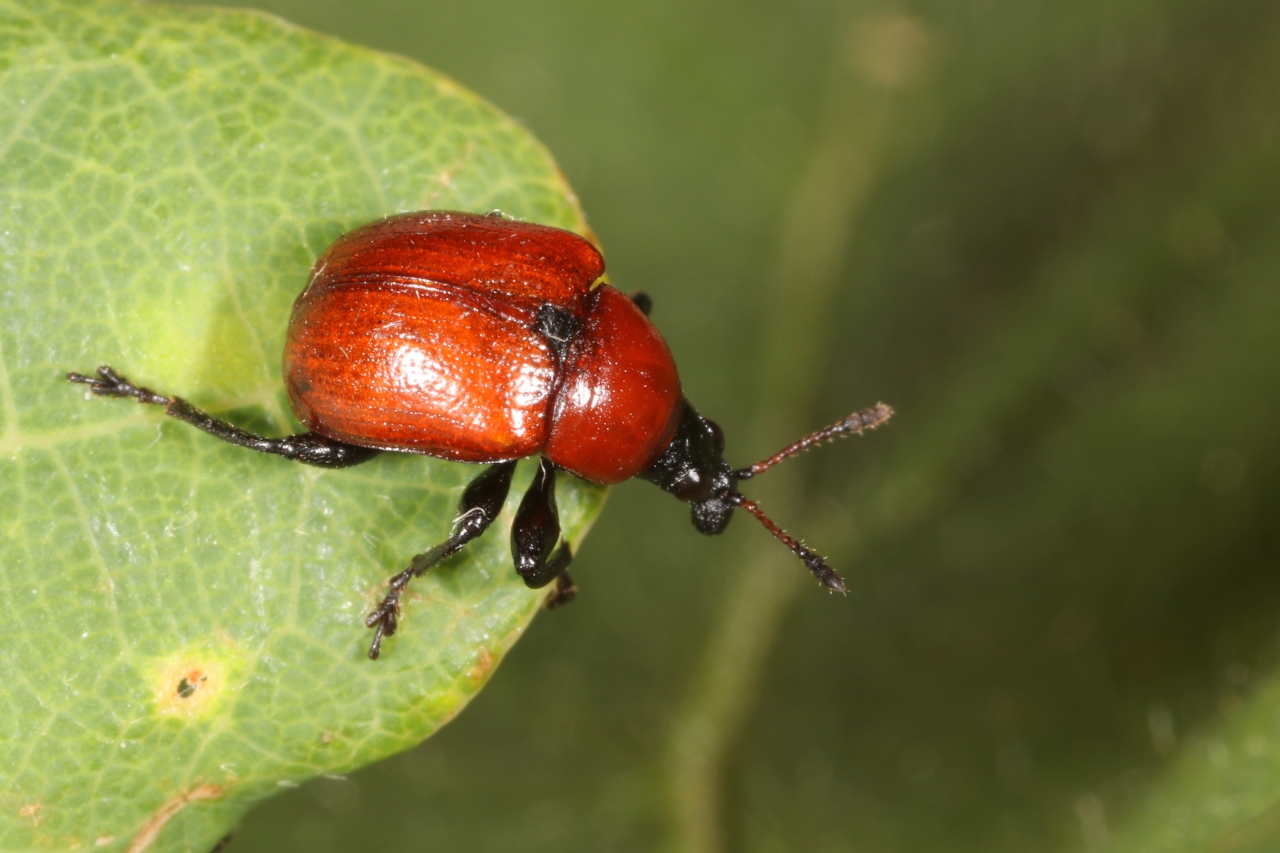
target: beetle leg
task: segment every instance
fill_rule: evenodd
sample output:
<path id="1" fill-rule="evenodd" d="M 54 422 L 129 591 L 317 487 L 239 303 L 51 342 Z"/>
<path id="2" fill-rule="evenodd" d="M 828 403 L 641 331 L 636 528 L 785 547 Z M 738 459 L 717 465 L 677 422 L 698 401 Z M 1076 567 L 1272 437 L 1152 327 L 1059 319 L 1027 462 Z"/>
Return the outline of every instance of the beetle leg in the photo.
<path id="1" fill-rule="evenodd" d="M 551 559 L 552 566 L 558 566 L 555 578 L 555 587 L 544 603 L 544 607 L 549 610 L 557 608 L 574 600 L 577 594 L 577 587 L 566 569 L 572 559 L 572 553 L 567 543 L 564 543 Z"/>
<path id="2" fill-rule="evenodd" d="M 467 487 L 458 505 L 458 513 L 450 537 L 444 542 L 413 558 L 409 567 L 390 579 L 390 590 L 376 609 L 369 614 L 365 621 L 367 626 L 376 630 L 369 652 L 369 657 L 376 660 L 379 656 L 382 639 L 394 634 L 397 628 L 400 596 L 411 580 L 458 551 L 470 541 L 484 532 L 500 513 L 508 493 L 516 462 L 513 460 L 492 465 L 475 478 Z"/>
<path id="3" fill-rule="evenodd" d="M 560 538 L 560 528 L 555 500 L 555 465 L 543 456 L 533 480 L 522 501 L 512 525 L 511 546 L 516 570 L 529 588 L 541 588 L 555 580 L 558 584 L 556 590 L 548 600 L 548 606 L 568 602 L 577 590 L 564 572 L 573 557 L 568 543 L 562 543 L 557 550 L 556 545 Z"/>
<path id="4" fill-rule="evenodd" d="M 231 444 L 275 455 L 314 466 L 329 468 L 345 468 L 367 461 L 380 452 L 374 449 L 348 444 L 313 433 L 303 433 L 275 439 L 253 434 L 208 414 L 179 397 L 167 397 L 144 387 L 134 385 L 109 366 L 102 365 L 93 377 L 71 372 L 65 377 L 70 381 L 87 385 L 94 395 L 109 397 L 132 397 L 142 404 L 163 405 L 167 415 L 190 424 L 205 432 Z"/>
<path id="5" fill-rule="evenodd" d="M 628 296 L 644 315 L 648 316 L 653 308 L 652 298 L 646 292 L 637 290 Z"/>

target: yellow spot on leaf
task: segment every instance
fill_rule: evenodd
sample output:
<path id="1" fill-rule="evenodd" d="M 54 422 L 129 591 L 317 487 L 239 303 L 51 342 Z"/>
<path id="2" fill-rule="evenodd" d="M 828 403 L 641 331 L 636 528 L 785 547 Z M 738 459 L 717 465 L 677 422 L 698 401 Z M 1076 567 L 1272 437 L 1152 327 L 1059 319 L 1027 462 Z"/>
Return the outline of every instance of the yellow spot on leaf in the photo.
<path id="1" fill-rule="evenodd" d="M 215 706 L 215 701 L 225 690 L 227 683 L 225 662 L 218 656 L 207 651 L 193 651 L 164 660 L 156 669 L 153 679 L 156 707 L 162 715 L 192 718 L 206 714 Z"/>

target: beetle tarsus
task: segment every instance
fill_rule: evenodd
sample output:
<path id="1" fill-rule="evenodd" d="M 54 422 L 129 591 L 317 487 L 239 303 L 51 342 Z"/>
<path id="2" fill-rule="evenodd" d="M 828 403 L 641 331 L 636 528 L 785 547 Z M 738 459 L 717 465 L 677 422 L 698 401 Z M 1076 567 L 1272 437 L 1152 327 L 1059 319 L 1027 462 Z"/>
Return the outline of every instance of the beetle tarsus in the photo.
<path id="1" fill-rule="evenodd" d="M 382 640 L 395 634 L 397 629 L 400 610 L 399 600 L 401 594 L 413 577 L 420 573 L 412 566 L 390 579 L 390 590 L 377 607 L 365 620 L 367 627 L 376 629 L 368 654 L 370 660 L 377 660 L 380 655 Z"/>
<path id="2" fill-rule="evenodd" d="M 552 610 L 569 603 L 576 598 L 578 590 L 576 585 L 569 574 L 562 568 L 556 578 L 554 589 L 544 602 L 545 609 Z M 561 549 L 567 551 L 567 545 Z M 569 560 L 565 560 L 566 566 Z"/>
<path id="3" fill-rule="evenodd" d="M 97 368 L 93 377 L 75 372 L 66 373 L 66 378 L 73 383 L 86 384 L 95 396 L 116 397 L 133 397 L 140 403 L 147 404 L 166 405 L 170 402 L 168 398 L 144 387 L 134 385 L 108 365 L 102 365 Z"/>
<path id="4" fill-rule="evenodd" d="M 378 659 L 383 638 L 394 635 L 397 630 L 401 595 L 412 579 L 423 574 L 435 565 L 458 551 L 473 539 L 482 534 L 497 517 L 507 496 L 516 461 L 509 461 L 495 464 L 487 468 L 469 484 L 460 501 L 452 533 L 446 541 L 413 558 L 409 567 L 391 578 L 389 583 L 390 589 L 376 608 L 366 617 L 365 625 L 375 631 L 368 655 L 370 659 Z"/>

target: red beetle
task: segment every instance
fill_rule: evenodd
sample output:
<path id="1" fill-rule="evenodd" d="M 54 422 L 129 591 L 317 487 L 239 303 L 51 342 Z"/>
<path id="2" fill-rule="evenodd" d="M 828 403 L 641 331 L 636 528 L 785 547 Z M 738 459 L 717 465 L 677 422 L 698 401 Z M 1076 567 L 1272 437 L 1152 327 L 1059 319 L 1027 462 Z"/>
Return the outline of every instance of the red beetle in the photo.
<path id="1" fill-rule="evenodd" d="M 429 211 L 384 218 L 340 237 L 316 262 L 309 283 L 294 304 L 284 351 L 284 375 L 291 407 L 309 432 L 277 439 L 250 434 L 187 403 L 131 383 L 106 365 L 94 375 L 67 374 L 99 396 L 132 397 L 230 443 L 324 468 L 350 467 L 388 450 L 491 465 L 471 482 L 463 494 L 451 535 L 390 580 L 390 591 L 365 622 L 376 631 L 368 656 L 378 658 L 382 640 L 396 632 L 400 596 L 409 581 L 464 546 L 494 522 L 505 500 L 517 459 L 539 455 L 539 467 L 513 521 L 511 545 L 516 570 L 531 589 L 556 583 L 547 607 L 570 601 L 577 590 L 566 570 L 572 557 L 568 542 L 561 542 L 553 487 L 558 467 L 591 482 L 613 484 L 638 475 L 690 504 L 693 525 L 708 536 L 724 531 L 736 506 L 747 510 L 793 551 L 828 589 L 844 591 L 843 582 L 818 554 L 780 530 L 736 485 L 816 443 L 878 426 L 892 414 L 886 405 L 871 407 L 802 439 L 750 468 L 734 470 L 723 460 L 723 432 L 684 400 L 671 352 L 647 316 L 650 301 L 642 293 L 629 297 L 599 281 L 605 262 L 593 244 L 571 232 L 490 215 Z"/>

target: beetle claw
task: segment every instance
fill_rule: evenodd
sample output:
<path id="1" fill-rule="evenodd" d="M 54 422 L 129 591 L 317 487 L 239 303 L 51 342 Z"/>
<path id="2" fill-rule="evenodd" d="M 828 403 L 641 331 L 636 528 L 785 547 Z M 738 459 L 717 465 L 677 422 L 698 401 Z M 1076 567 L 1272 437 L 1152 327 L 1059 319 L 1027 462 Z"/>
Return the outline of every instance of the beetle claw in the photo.
<path id="1" fill-rule="evenodd" d="M 395 634 L 398 626 L 398 616 L 400 611 L 399 600 L 401 593 L 413 576 L 412 569 L 394 576 L 390 583 L 390 590 L 380 603 L 365 619 L 366 627 L 376 630 L 368 655 L 374 661 L 379 657 L 382 639 Z"/>
<path id="2" fill-rule="evenodd" d="M 375 660 L 379 658 L 382 640 L 395 634 L 398 626 L 397 614 L 399 610 L 398 602 L 389 594 L 378 607 L 365 619 L 367 627 L 374 628 L 375 632 L 368 654 L 369 658 Z"/>
<path id="3" fill-rule="evenodd" d="M 365 620 L 366 627 L 373 628 L 383 621 L 385 615 L 384 610 L 384 605 L 380 605 L 375 610 L 368 614 Z"/>
<path id="4" fill-rule="evenodd" d="M 147 388 L 134 385 L 108 365 L 102 365 L 97 368 L 93 377 L 74 372 L 66 373 L 67 380 L 76 383 L 88 385 L 90 392 L 96 396 L 117 397 L 133 397 L 141 403 L 164 405 L 170 403 L 170 399 Z"/>
<path id="5" fill-rule="evenodd" d="M 394 634 L 396 618 L 399 612 L 398 591 L 386 595 L 380 605 L 366 617 L 365 623 L 367 627 L 372 628 L 380 624 L 387 625 L 391 628 L 385 632 L 389 635 Z"/>
<path id="6" fill-rule="evenodd" d="M 380 655 L 381 642 L 384 635 L 383 625 L 379 625 L 376 631 L 368 653 L 369 660 L 377 660 Z"/>

